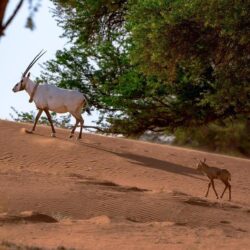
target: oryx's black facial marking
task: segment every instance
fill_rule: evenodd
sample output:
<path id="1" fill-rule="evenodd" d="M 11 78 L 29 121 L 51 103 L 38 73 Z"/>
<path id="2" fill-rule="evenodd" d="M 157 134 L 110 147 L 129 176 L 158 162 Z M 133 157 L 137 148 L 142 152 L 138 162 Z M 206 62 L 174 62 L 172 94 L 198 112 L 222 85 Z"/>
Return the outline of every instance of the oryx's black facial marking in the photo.
<path id="1" fill-rule="evenodd" d="M 20 87 L 19 91 L 26 89 L 25 88 L 25 84 L 23 84 L 24 80 L 25 79 L 21 79 L 20 83 Z"/>

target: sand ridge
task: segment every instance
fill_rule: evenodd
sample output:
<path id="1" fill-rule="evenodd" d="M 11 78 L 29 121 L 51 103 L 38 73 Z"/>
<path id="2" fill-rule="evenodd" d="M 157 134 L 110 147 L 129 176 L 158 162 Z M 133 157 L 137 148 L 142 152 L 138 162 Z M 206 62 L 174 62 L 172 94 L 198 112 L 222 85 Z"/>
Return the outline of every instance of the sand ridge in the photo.
<path id="1" fill-rule="evenodd" d="M 76 249 L 221 249 L 249 249 L 250 216 L 249 174 L 250 160 L 175 147 L 130 140 L 87 134 L 79 141 L 68 138 L 69 131 L 57 129 L 57 138 L 50 138 L 50 128 L 39 125 L 35 135 L 29 135 L 24 132 L 30 125 L 4 121 L 0 122 L 0 240 L 19 246 L 36 246 L 45 249 L 55 249 L 60 246 Z M 203 198 L 209 181 L 195 170 L 196 161 L 207 157 L 208 164 L 227 169 L 232 173 L 232 202 L 227 201 L 228 193 L 224 194 L 224 200 L 216 200 L 212 189 L 208 199 Z M 223 185 L 218 180 L 215 187 L 220 194 L 223 189 Z M 7 244 L 3 243 L 1 248 L 10 249 Z"/>

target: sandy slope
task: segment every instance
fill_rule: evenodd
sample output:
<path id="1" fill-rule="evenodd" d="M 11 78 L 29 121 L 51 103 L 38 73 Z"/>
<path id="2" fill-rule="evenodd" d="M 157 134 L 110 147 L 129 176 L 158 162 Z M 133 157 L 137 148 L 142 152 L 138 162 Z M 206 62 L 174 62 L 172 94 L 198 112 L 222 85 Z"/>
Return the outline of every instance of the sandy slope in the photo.
<path id="1" fill-rule="evenodd" d="M 14 246 L 36 246 L 45 249 L 55 249 L 59 246 L 76 249 L 236 249 L 250 249 L 250 160 L 185 149 L 142 142 L 85 134 L 81 142 L 67 138 L 69 131 L 57 130 L 57 138 L 49 138 L 50 128 L 38 127 L 36 135 L 25 134 L 24 129 L 30 126 L 0 120 L 0 242 L 5 241 L 0 245 L 0 249 L 18 249 Z M 209 200 L 203 197 L 207 187 L 207 179 L 194 169 L 197 159 L 207 157 L 208 164 L 228 169 L 232 174 L 232 202 L 227 202 L 228 194 L 221 200 L 216 200 L 211 189 Z M 219 194 L 223 189 L 223 185 L 218 181 L 216 185 Z"/>

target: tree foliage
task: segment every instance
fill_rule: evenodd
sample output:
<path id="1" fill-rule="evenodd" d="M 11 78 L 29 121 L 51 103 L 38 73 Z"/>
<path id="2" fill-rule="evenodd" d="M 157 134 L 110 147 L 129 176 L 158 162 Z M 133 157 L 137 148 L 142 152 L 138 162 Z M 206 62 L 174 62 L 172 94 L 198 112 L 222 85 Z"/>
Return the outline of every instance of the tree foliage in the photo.
<path id="1" fill-rule="evenodd" d="M 249 119 L 250 104 L 249 69 L 249 1 L 217 0 L 208 1 L 196 0 L 72 0 L 65 1 L 53 0 L 56 6 L 54 14 L 64 30 L 63 36 L 67 37 L 71 43 L 71 47 L 58 52 L 55 59 L 46 64 L 47 69 L 43 75 L 46 80 L 65 88 L 76 88 L 83 92 L 87 95 L 91 105 L 101 111 L 98 124 L 110 132 L 115 132 L 127 135 L 138 135 L 147 130 L 159 131 L 166 130 L 173 130 L 179 127 L 195 127 L 216 122 L 222 123 L 226 120 Z"/>
<path id="2" fill-rule="evenodd" d="M 224 153 L 240 156 L 250 157 L 250 141 L 247 137 L 250 133 L 249 128 L 245 119 L 240 119 L 233 123 L 229 120 L 225 120 L 226 126 L 222 126 L 217 122 L 211 123 L 210 126 L 203 126 L 198 129 L 194 127 L 185 129 L 179 127 L 175 132 L 175 137 L 174 144 L 178 145 L 207 150 L 215 152 Z"/>
<path id="3" fill-rule="evenodd" d="M 134 44 L 132 51 L 133 62 L 139 64 L 143 73 L 147 75 L 155 75 L 166 83 L 170 81 L 174 84 L 181 85 L 181 93 L 185 95 L 185 88 L 187 82 L 189 90 L 195 89 L 195 93 L 191 93 L 191 96 L 187 96 L 187 100 L 196 99 L 194 104 L 199 106 L 201 110 L 205 107 L 209 107 L 209 115 L 206 111 L 204 122 L 225 118 L 229 116 L 234 116 L 241 113 L 249 113 L 249 91 L 249 54 L 250 50 L 249 41 L 249 14 L 248 10 L 250 6 L 249 2 L 245 1 L 222 0 L 204 1 L 196 0 L 188 1 L 181 0 L 177 1 L 132 1 L 131 12 L 128 23 L 131 30 Z"/>

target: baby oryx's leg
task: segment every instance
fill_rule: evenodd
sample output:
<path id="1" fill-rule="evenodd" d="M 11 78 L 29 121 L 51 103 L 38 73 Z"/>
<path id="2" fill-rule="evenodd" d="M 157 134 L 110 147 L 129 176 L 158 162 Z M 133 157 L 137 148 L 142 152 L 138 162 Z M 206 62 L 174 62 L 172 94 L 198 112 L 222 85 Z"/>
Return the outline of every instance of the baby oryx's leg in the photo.
<path id="1" fill-rule="evenodd" d="M 33 133 L 35 131 L 36 125 L 43 111 L 42 109 L 39 109 L 36 117 L 35 120 L 33 127 L 31 131 L 25 130 L 27 133 Z"/>
<path id="2" fill-rule="evenodd" d="M 206 193 L 205 197 L 209 196 L 208 195 L 211 184 L 211 180 L 208 185 L 207 193 Z"/>
<path id="3" fill-rule="evenodd" d="M 229 186 L 228 184 L 229 192 L 229 201 L 231 201 L 231 184 L 229 183 L 228 182 Z"/>
<path id="4" fill-rule="evenodd" d="M 227 188 L 229 189 L 229 202 L 231 199 L 231 186 L 229 182 L 228 181 L 224 181 L 222 182 L 226 185 L 225 186 L 223 193 L 221 194 L 221 198 L 222 198 Z"/>
<path id="5" fill-rule="evenodd" d="M 228 187 L 228 183 L 224 181 L 223 182 L 225 185 L 224 191 L 222 193 L 220 198 L 223 198 L 223 196 L 225 192 Z"/>
<path id="6" fill-rule="evenodd" d="M 211 181 L 213 189 L 216 195 L 217 199 L 219 198 L 215 188 L 214 182 L 213 178 Z"/>
<path id="7" fill-rule="evenodd" d="M 55 134 L 56 132 L 54 128 L 52 119 L 48 109 L 44 109 L 44 110 L 46 114 L 52 129 L 52 135 L 50 136 L 55 137 Z"/>

